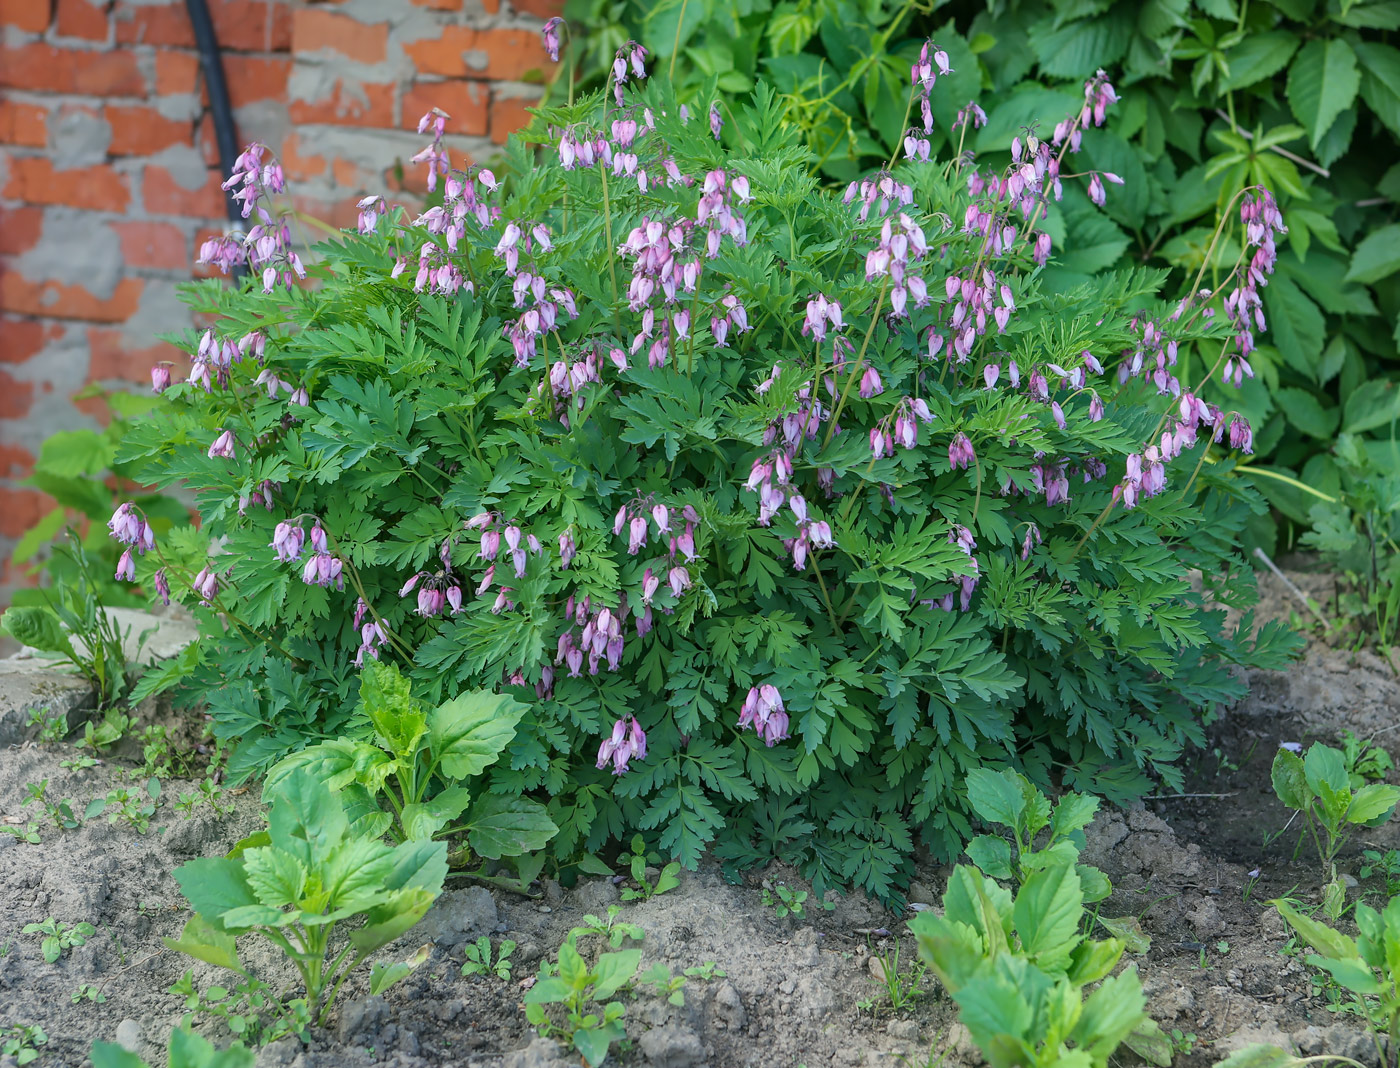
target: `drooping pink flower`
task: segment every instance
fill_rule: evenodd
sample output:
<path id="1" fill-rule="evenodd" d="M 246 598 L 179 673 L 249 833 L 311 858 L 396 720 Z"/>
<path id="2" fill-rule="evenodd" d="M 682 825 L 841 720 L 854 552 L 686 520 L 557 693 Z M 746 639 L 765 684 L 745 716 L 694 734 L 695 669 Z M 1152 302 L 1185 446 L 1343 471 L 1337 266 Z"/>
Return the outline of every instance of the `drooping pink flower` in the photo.
<path id="1" fill-rule="evenodd" d="M 630 761 L 644 759 L 646 755 L 646 735 L 635 718 L 630 715 L 617 720 L 609 737 L 600 745 L 596 766 L 600 770 L 612 763 L 614 775 L 621 775 L 628 771 Z"/>
<path id="2" fill-rule="evenodd" d="M 949 445 L 949 462 L 952 468 L 965 470 L 968 466 L 976 463 L 975 451 L 970 441 L 962 431 L 955 434 Z"/>
<path id="3" fill-rule="evenodd" d="M 114 578 L 119 581 L 135 581 L 135 567 L 130 548 L 121 553 L 115 572 Z"/>
<path id="4" fill-rule="evenodd" d="M 279 562 L 290 562 L 298 560 L 302 553 L 305 536 L 304 532 L 299 525 L 284 521 L 277 524 L 270 546 L 275 550 L 276 557 Z"/>
<path id="5" fill-rule="evenodd" d="M 222 430 L 208 449 L 207 454 L 210 458 L 235 458 L 235 440 L 232 432 L 228 430 Z"/>
<path id="6" fill-rule="evenodd" d="M 560 32 L 566 25 L 563 18 L 555 16 L 546 21 L 541 32 L 543 44 L 552 61 L 559 62 L 561 45 Z"/>

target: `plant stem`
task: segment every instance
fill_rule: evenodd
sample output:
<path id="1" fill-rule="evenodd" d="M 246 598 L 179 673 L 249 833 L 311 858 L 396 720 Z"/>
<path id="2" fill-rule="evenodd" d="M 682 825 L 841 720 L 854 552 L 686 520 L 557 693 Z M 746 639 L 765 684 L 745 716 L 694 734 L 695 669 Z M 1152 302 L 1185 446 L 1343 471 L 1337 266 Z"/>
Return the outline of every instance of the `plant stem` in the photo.
<path id="1" fill-rule="evenodd" d="M 668 69 L 667 80 L 672 83 L 672 88 L 674 91 L 674 69 L 679 48 L 679 43 L 685 17 L 688 0 L 682 0 L 673 44 L 673 48 Z"/>

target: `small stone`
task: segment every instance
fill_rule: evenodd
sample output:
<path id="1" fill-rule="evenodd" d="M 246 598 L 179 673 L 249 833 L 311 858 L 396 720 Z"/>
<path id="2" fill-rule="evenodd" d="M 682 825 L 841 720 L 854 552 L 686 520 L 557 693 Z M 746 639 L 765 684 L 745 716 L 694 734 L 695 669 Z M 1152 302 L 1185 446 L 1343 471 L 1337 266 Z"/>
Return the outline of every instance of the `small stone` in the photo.
<path id="1" fill-rule="evenodd" d="M 494 899 L 486 888 L 477 886 L 443 893 L 421 922 L 420 930 L 428 937 L 442 946 L 454 946 L 493 929 L 499 920 Z"/>
<path id="2" fill-rule="evenodd" d="M 738 991 L 730 981 L 726 979 L 719 983 L 715 990 L 713 1001 L 713 1009 L 715 1016 L 732 1030 L 738 1031 L 744 1028 L 747 1022 L 747 1017 Z"/>
<path id="3" fill-rule="evenodd" d="M 600 878 L 580 883 L 572 892 L 572 901 L 575 906 L 587 912 L 603 915 L 608 905 L 618 903 L 620 895 L 618 888 L 609 878 Z"/>
<path id="4" fill-rule="evenodd" d="M 545 901 L 550 905 L 556 907 L 562 904 L 564 899 L 564 892 L 562 887 L 558 881 L 553 879 L 545 879 L 543 885 Z"/>
<path id="5" fill-rule="evenodd" d="M 140 1025 L 135 1019 L 125 1018 L 117 1026 L 114 1037 L 115 1042 L 125 1050 L 133 1054 L 139 1055 L 142 1051 L 144 1043 Z"/>
<path id="6" fill-rule="evenodd" d="M 577 1062 L 566 1057 L 563 1048 L 553 1041 L 545 1038 L 535 1038 L 526 1048 L 507 1054 L 504 1060 L 504 1068 L 573 1068 Z"/>
<path id="7" fill-rule="evenodd" d="M 906 1041 L 916 1041 L 919 1036 L 919 1026 L 916 1021 L 905 1019 L 894 1019 L 887 1024 L 886 1031 L 891 1037 Z"/>
<path id="8" fill-rule="evenodd" d="M 537 906 L 537 912 L 544 914 L 550 914 L 553 910 L 550 906 L 541 904 L 542 905 Z"/>
<path id="9" fill-rule="evenodd" d="M 650 1063 L 667 1068 L 691 1068 L 703 1061 L 705 1055 L 703 1045 L 698 1035 L 688 1027 L 678 1023 L 669 1023 L 651 1030 L 641 1036 L 638 1044 Z"/>
<path id="10" fill-rule="evenodd" d="M 256 1063 L 256 1068 L 288 1068 L 297 1058 L 303 1048 L 300 1042 L 294 1038 L 286 1038 L 270 1044 L 258 1051 Z"/>
<path id="11" fill-rule="evenodd" d="M 353 1000 L 342 1005 L 339 1018 L 338 1031 L 342 1041 L 349 1042 L 353 1037 L 364 1033 L 380 1025 L 388 1019 L 389 1013 L 387 1004 L 382 996 L 374 996 Z"/>
<path id="12" fill-rule="evenodd" d="M 1219 906 L 1213 898 L 1207 897 L 1199 900 L 1193 909 L 1186 914 L 1186 918 L 1200 937 L 1205 938 L 1224 931 L 1225 925 L 1220 912 Z"/>

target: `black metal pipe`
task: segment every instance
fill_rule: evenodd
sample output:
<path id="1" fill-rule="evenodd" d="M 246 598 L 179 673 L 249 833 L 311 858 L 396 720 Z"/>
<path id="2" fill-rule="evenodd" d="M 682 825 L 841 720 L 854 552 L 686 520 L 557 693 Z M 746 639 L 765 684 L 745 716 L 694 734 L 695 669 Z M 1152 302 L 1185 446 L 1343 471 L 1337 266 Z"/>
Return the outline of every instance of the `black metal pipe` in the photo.
<path id="1" fill-rule="evenodd" d="M 186 0 L 186 6 L 193 29 L 208 92 L 222 178 L 228 178 L 239 152 L 236 129 L 218 42 L 206 0 Z M 226 190 L 225 194 L 227 215 L 230 220 L 241 224 L 243 218 L 240 203 L 233 198 L 233 190 Z"/>

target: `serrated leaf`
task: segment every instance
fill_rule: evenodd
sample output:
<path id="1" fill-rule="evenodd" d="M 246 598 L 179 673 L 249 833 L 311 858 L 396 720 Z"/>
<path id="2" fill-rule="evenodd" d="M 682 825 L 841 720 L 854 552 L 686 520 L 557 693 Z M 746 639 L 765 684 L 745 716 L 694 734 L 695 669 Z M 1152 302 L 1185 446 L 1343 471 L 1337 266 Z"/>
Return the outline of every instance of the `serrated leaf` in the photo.
<path id="1" fill-rule="evenodd" d="M 1392 223 L 1368 234 L 1357 246 L 1354 252 L 1346 280 L 1368 284 L 1378 281 L 1400 270 L 1400 223 Z"/>
<path id="2" fill-rule="evenodd" d="M 1341 112 L 1352 106 L 1360 87 L 1360 74 L 1355 53 L 1347 42 L 1339 37 L 1325 40 L 1315 39 L 1305 44 L 1291 65 L 1287 85 L 1287 96 L 1294 115 L 1307 131 L 1314 149 Z"/>

